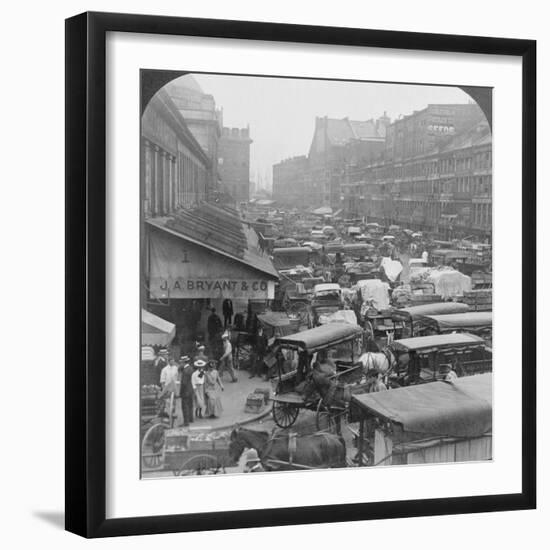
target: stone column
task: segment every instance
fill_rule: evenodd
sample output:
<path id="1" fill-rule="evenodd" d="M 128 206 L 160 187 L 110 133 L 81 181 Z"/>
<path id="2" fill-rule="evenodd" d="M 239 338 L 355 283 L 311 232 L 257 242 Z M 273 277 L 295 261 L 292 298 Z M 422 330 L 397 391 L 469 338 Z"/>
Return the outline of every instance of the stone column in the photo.
<path id="1" fill-rule="evenodd" d="M 158 215 L 160 211 L 159 205 L 160 199 L 160 190 L 159 163 L 159 147 L 155 145 L 152 148 L 152 154 L 151 173 L 152 177 L 151 192 L 151 212 L 153 216 Z"/>
<path id="2" fill-rule="evenodd" d="M 151 145 L 148 139 L 144 139 L 142 149 L 143 153 L 142 180 L 142 189 L 141 189 L 143 205 L 144 214 L 147 218 L 151 213 Z"/>
<path id="3" fill-rule="evenodd" d="M 166 154 L 164 150 L 159 149 L 158 160 L 158 184 L 157 186 L 159 194 L 158 197 L 158 214 L 162 216 L 166 215 L 166 209 L 165 186 L 166 185 L 165 178 L 165 158 Z"/>
<path id="4" fill-rule="evenodd" d="M 170 159 L 171 165 L 170 173 L 171 175 L 171 186 L 172 194 L 171 192 L 172 202 L 172 210 L 176 210 L 177 206 L 177 185 L 176 178 L 177 174 L 176 169 L 176 156 L 172 155 Z"/>

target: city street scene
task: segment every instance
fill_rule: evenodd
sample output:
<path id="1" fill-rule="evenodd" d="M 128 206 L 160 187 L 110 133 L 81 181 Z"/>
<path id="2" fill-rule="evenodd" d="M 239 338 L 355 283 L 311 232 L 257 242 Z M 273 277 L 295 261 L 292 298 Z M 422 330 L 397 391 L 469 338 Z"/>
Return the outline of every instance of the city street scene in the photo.
<path id="1" fill-rule="evenodd" d="M 491 90 L 445 86 L 190 73 L 163 79 L 143 107 L 141 118 L 140 171 L 141 207 L 141 273 L 140 454 L 142 479 L 402 465 L 492 460 L 492 133 Z M 142 95 L 157 78 L 155 71 L 142 71 Z"/>

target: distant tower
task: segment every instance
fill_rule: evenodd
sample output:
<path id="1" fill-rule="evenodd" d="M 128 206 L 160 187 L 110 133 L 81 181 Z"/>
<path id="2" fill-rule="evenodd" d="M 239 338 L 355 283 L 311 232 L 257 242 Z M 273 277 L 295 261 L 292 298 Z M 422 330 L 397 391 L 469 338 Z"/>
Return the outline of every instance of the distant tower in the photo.
<path id="1" fill-rule="evenodd" d="M 250 136 L 249 127 L 245 128 L 233 128 L 223 127 L 218 152 L 218 170 L 222 184 L 237 202 L 241 202 L 248 201 L 250 197 L 250 146 L 252 142 Z"/>

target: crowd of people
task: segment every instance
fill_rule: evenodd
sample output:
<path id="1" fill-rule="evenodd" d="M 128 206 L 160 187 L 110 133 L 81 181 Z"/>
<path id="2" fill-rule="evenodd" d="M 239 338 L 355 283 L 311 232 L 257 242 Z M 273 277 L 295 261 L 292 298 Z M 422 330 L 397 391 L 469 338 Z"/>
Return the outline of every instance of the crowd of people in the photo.
<path id="1" fill-rule="evenodd" d="M 166 400 L 166 410 L 169 406 L 171 396 L 180 398 L 183 421 L 182 426 L 188 426 L 196 419 L 220 417 L 223 409 L 219 392 L 224 390 L 223 382 L 217 367 L 217 360 L 209 359 L 205 353 L 205 346 L 199 345 L 193 358 L 188 355 L 181 356 L 178 362 L 170 356 L 167 349 L 162 349 L 157 359 L 157 368 L 160 368 L 160 381 L 161 393 L 160 398 Z"/>
<path id="2" fill-rule="evenodd" d="M 196 419 L 210 418 L 214 419 L 222 416 L 223 408 L 220 393 L 224 391 L 223 377 L 227 374 L 231 383 L 236 383 L 238 379 L 234 364 L 233 349 L 230 330 L 245 330 L 244 315 L 238 313 L 233 317 L 231 305 L 224 302 L 223 310 L 224 322 L 218 315 L 215 308 L 211 308 L 207 321 L 207 344 L 200 341 L 194 343 L 192 353 L 181 355 L 178 361 L 174 356 L 175 350 L 171 352 L 165 348 L 159 351 L 155 364 L 158 373 L 161 390 L 160 398 L 166 402 L 165 410 L 167 411 L 172 396 L 181 400 L 182 426 L 187 427 Z M 267 375 L 263 362 L 268 344 L 261 327 L 256 326 L 256 332 L 253 336 L 254 341 L 249 366 L 249 377 Z"/>

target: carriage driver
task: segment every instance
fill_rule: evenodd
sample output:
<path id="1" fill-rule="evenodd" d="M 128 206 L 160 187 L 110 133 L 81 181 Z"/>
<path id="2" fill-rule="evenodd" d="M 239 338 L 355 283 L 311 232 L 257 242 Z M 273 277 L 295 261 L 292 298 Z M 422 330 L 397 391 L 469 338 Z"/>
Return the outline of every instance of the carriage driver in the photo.
<path id="1" fill-rule="evenodd" d="M 246 473 L 259 472 L 263 472 L 265 471 L 262 465 L 257 452 L 255 448 L 245 449 L 243 458 L 244 462 L 243 472 Z"/>
<path id="2" fill-rule="evenodd" d="M 438 378 L 444 381 L 448 382 L 452 382 L 458 378 L 458 377 L 451 364 L 443 364 L 439 366 L 438 373 L 439 374 Z"/>

